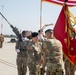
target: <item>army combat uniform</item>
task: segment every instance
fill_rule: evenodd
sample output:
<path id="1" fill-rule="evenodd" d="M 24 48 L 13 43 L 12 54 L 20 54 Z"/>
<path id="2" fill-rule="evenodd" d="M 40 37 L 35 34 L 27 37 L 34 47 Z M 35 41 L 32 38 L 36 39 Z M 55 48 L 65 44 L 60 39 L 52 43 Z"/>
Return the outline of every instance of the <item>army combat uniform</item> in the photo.
<path id="1" fill-rule="evenodd" d="M 65 55 L 64 57 L 64 61 L 65 65 L 64 63 L 65 71 L 65 75 L 74 75 L 75 69 L 75 65 L 72 64 L 66 57 Z"/>
<path id="2" fill-rule="evenodd" d="M 29 41 L 30 40 L 26 40 L 22 41 L 24 40 L 20 41 L 18 40 L 16 44 L 17 57 L 17 61 L 16 59 L 17 63 L 18 75 L 26 75 L 27 69 L 27 49 L 26 48 Z"/>
<path id="3" fill-rule="evenodd" d="M 46 71 L 46 75 L 63 75 L 64 68 L 63 59 L 62 46 L 60 42 L 61 41 L 56 40 L 58 39 L 50 38 L 52 39 L 47 39 L 47 40 L 43 42 L 42 46 L 44 55 L 47 57 L 45 57 L 46 59 L 46 64 L 47 70 Z"/>
<path id="4" fill-rule="evenodd" d="M 36 75 L 37 69 L 37 65 L 39 64 L 41 56 L 41 47 L 42 43 L 41 42 L 37 42 L 36 44 L 32 41 L 31 40 L 28 46 L 28 65 L 29 71 L 29 75 Z"/>
<path id="5" fill-rule="evenodd" d="M 4 39 L 3 35 L 0 35 L 0 48 L 2 48 L 4 40 Z"/>

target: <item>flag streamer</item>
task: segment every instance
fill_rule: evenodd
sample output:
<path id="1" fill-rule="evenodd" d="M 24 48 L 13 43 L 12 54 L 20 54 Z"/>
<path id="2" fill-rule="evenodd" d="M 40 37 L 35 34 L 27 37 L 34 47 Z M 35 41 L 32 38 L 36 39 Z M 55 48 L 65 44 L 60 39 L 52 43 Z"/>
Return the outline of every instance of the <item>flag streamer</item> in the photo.
<path id="1" fill-rule="evenodd" d="M 64 5 L 65 0 L 42 0 L 42 2 L 47 2 L 56 4 L 60 5 Z M 76 0 L 68 0 L 66 3 L 67 5 L 71 7 L 72 6 L 76 6 Z"/>

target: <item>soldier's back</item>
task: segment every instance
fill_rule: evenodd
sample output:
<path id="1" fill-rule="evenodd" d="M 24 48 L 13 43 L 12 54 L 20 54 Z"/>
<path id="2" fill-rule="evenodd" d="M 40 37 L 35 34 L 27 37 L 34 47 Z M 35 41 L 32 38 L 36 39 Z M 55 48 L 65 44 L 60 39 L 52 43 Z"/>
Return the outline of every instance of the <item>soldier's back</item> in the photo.
<path id="1" fill-rule="evenodd" d="M 46 63 L 48 70 L 49 68 L 49 71 L 53 72 L 57 70 L 59 71 L 63 69 L 64 69 L 63 60 L 62 46 L 61 42 L 56 39 L 47 39 L 49 40 L 45 41 L 47 49 L 46 50 L 47 54 L 46 52 L 46 56 L 47 62 L 46 61 L 47 65 Z"/>
<path id="2" fill-rule="evenodd" d="M 60 56 L 62 52 L 62 47 L 61 42 L 55 39 L 48 39 L 46 42 L 47 47 L 48 51 L 48 55 L 50 52 L 50 56 L 54 57 L 52 56 L 56 57 L 54 56 Z"/>

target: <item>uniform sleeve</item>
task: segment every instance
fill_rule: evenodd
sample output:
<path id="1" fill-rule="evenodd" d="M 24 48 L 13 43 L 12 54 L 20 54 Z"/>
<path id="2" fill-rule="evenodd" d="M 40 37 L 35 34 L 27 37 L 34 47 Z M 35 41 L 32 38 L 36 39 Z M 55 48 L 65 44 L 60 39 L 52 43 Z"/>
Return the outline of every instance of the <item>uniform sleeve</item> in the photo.
<path id="1" fill-rule="evenodd" d="M 18 40 L 16 43 L 15 49 L 20 49 L 20 44 Z"/>
<path id="2" fill-rule="evenodd" d="M 59 40 L 58 42 L 58 45 L 60 54 L 62 59 L 63 59 L 63 53 L 62 44 Z"/>
<path id="3" fill-rule="evenodd" d="M 41 53 L 42 57 L 46 57 L 47 51 L 47 45 L 45 40 L 42 44 L 42 48 Z"/>
<path id="4" fill-rule="evenodd" d="M 30 40 L 27 46 L 27 53 L 30 54 L 31 54 L 32 48 L 32 44 Z"/>
<path id="5" fill-rule="evenodd" d="M 15 49 L 18 54 L 20 51 L 20 44 L 18 40 L 16 43 Z"/>

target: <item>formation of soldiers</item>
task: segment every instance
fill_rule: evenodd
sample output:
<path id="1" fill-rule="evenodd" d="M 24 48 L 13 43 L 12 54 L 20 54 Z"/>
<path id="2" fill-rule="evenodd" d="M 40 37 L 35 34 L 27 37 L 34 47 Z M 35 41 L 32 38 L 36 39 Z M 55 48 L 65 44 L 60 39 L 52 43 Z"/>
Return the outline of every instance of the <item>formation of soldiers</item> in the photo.
<path id="1" fill-rule="evenodd" d="M 53 31 L 54 30 L 49 29 L 45 31 L 45 37 L 43 36 L 43 32 L 39 30 L 38 32 L 32 32 L 30 41 L 26 36 L 26 31 L 23 31 L 20 39 L 18 39 L 17 43 L 16 41 L 16 45 L 15 49 L 16 47 L 17 57 L 17 61 L 16 59 L 17 63 L 18 75 L 26 75 L 27 69 L 27 65 L 29 69 L 29 75 L 45 75 L 43 74 L 50 75 L 65 75 L 65 71 L 63 59 L 62 45 L 61 42 L 54 38 Z"/>

